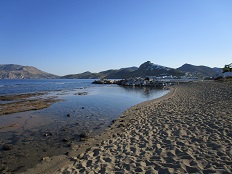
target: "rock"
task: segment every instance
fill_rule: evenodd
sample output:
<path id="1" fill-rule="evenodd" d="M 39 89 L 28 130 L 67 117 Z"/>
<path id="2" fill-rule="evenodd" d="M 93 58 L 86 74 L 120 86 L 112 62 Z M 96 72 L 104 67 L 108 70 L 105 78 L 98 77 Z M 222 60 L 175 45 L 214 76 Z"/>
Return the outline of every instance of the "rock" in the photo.
<path id="1" fill-rule="evenodd" d="M 48 136 L 52 136 L 53 134 L 49 132 L 50 133 L 44 133 L 44 136 L 47 137 Z"/>
<path id="2" fill-rule="evenodd" d="M 70 114 L 67 114 L 67 117 L 70 117 Z"/>
<path id="3" fill-rule="evenodd" d="M 78 93 L 74 95 L 87 95 L 89 93 L 87 92 L 78 92 Z"/>
<path id="4" fill-rule="evenodd" d="M 112 124 L 114 124 L 116 120 L 112 120 L 111 123 Z"/>
<path id="5" fill-rule="evenodd" d="M 89 136 L 89 132 L 83 132 L 83 133 L 78 136 L 82 139 L 85 138 L 87 138 Z"/>
<path id="6" fill-rule="evenodd" d="M 82 107 L 82 109 L 85 109 L 85 107 Z"/>
<path id="7" fill-rule="evenodd" d="M 67 138 L 63 138 L 62 141 L 64 142 L 68 142 L 68 139 Z"/>
<path id="8" fill-rule="evenodd" d="M 10 145 L 7 144 L 3 145 L 2 149 L 5 151 L 7 151 L 13 149 L 13 145 Z"/>
<path id="9" fill-rule="evenodd" d="M 40 160 L 47 162 L 51 161 L 51 158 L 47 157 L 44 157 Z"/>

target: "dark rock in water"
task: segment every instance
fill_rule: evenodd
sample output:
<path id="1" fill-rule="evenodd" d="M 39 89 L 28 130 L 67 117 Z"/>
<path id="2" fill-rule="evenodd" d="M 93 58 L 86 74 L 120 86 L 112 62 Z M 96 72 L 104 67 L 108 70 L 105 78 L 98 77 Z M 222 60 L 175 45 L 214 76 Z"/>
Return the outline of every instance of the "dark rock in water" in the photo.
<path id="1" fill-rule="evenodd" d="M 89 93 L 87 92 L 78 92 L 78 93 L 74 95 L 87 95 Z"/>
<path id="2" fill-rule="evenodd" d="M 65 131 L 68 131 L 68 128 L 64 128 L 61 130 Z"/>
<path id="3" fill-rule="evenodd" d="M 2 149 L 5 151 L 7 151 L 13 149 L 13 145 L 10 145 L 7 144 L 3 145 Z"/>
<path id="4" fill-rule="evenodd" d="M 82 107 L 82 109 L 85 109 L 85 107 Z"/>
<path id="5" fill-rule="evenodd" d="M 116 120 L 112 120 L 111 123 L 112 124 L 114 124 Z"/>
<path id="6" fill-rule="evenodd" d="M 89 136 L 89 132 L 84 132 L 78 136 L 82 139 L 83 138 L 87 138 Z"/>
<path id="7" fill-rule="evenodd" d="M 70 117 L 70 114 L 67 114 L 67 117 Z"/>
<path id="8" fill-rule="evenodd" d="M 47 137 L 48 136 L 52 136 L 53 134 L 49 132 L 50 133 L 44 133 L 44 136 Z"/>
<path id="9" fill-rule="evenodd" d="M 64 142 L 68 142 L 68 140 L 69 139 L 65 138 L 61 140 Z"/>

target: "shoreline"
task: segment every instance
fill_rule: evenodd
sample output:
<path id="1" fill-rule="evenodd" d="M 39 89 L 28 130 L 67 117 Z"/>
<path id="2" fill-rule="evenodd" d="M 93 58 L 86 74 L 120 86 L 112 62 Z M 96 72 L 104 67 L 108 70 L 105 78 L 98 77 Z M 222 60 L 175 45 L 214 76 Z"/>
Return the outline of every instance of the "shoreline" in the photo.
<path id="1" fill-rule="evenodd" d="M 146 101 L 143 102 L 130 107 L 121 114 L 103 133 L 94 137 L 90 137 L 84 140 L 84 142 L 80 145 L 75 146 L 72 151 L 68 151 L 66 155 L 62 155 L 50 157 L 45 157 L 40 163 L 24 172 L 21 173 L 24 174 L 30 174 L 59 173 L 59 170 L 65 166 L 69 166 L 74 164 L 73 159 L 77 156 L 79 156 L 87 150 L 94 146 L 98 146 L 101 142 L 109 138 L 111 138 L 115 135 L 123 132 L 124 128 L 125 127 L 121 125 L 129 124 L 129 121 L 133 120 L 133 117 L 127 117 L 127 112 L 130 110 L 138 110 L 137 108 L 138 106 L 142 107 L 148 103 L 152 101 L 159 102 L 163 100 L 165 100 L 171 97 L 175 92 L 175 87 L 171 87 L 169 92 L 163 96 L 159 98 Z"/>
<path id="2" fill-rule="evenodd" d="M 58 91 L 46 93 L 46 95 L 34 93 L 27 94 L 27 93 L 16 95 L 6 95 L 1 98 L 3 103 L 21 102 L 26 100 L 30 101 L 38 98 L 44 99 L 48 97 L 57 97 L 54 99 L 60 99 L 63 101 L 57 103 L 46 109 L 35 111 L 30 111 L 0 116 L 1 120 L 0 131 L 1 135 L 0 164 L 1 162 L 0 172 L 10 173 L 13 172 L 17 173 L 24 172 L 28 169 L 33 167 L 44 160 L 47 161 L 50 157 L 62 155 L 67 155 L 70 150 L 75 149 L 79 145 L 85 142 L 88 137 L 93 137 L 102 133 L 111 123 L 111 122 L 119 117 L 124 110 L 146 99 L 151 99 L 155 97 L 161 96 L 169 92 L 165 90 L 160 91 L 154 90 L 150 90 L 146 88 L 122 88 L 115 85 L 111 85 L 109 86 L 85 89 Z M 125 98 L 121 102 L 121 98 Z"/>
<path id="3" fill-rule="evenodd" d="M 231 126 L 232 120 L 231 116 L 232 110 L 230 103 L 232 103 L 231 94 L 232 82 L 194 82 L 173 87 L 171 91 L 163 97 L 153 100 L 147 101 L 131 107 L 127 110 L 116 120 L 112 126 L 99 136 L 93 138 L 89 138 L 83 145 L 76 147 L 66 155 L 49 158 L 45 158 L 42 162 L 31 169 L 24 173 L 48 173 L 99 172 L 111 173 L 114 172 L 130 173 L 143 172 L 160 173 L 158 172 L 174 173 L 178 172 L 183 173 L 231 173 L 232 149 Z"/>

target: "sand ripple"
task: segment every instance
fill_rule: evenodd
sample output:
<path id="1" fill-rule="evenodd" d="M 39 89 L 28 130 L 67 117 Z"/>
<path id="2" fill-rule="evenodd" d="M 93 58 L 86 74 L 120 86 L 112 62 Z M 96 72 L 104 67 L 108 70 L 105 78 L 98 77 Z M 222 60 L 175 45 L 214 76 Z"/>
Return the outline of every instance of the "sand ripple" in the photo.
<path id="1" fill-rule="evenodd" d="M 102 135 L 86 142 L 83 146 L 76 150 L 76 155 L 69 155 L 72 162 L 69 166 L 62 167 L 58 173 L 203 173 L 232 173 L 232 96 L 232 82 L 223 83 L 211 82 L 195 82 L 197 83 L 182 84 L 175 87 L 170 94 L 160 99 L 143 103 L 133 107 L 128 110 Z"/>
<path id="2" fill-rule="evenodd" d="M 165 99 L 158 101 L 152 101 L 141 104 L 134 107 L 125 112 L 121 118 L 117 120 L 113 127 L 120 126 L 120 131 L 112 131 L 110 137 L 97 145 L 88 149 L 78 156 L 73 158 L 73 165 L 61 169 L 59 173 L 232 173 L 232 109 L 231 105 L 232 101 L 232 83 L 198 82 L 178 86 L 171 95 Z"/>

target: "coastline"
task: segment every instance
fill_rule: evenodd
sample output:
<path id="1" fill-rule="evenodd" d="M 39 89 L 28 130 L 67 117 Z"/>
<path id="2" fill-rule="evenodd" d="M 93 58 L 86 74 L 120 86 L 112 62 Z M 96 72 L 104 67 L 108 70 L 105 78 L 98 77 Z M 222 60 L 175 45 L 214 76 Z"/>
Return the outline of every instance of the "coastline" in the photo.
<path id="1" fill-rule="evenodd" d="M 103 172 L 108 173 L 116 172 L 129 173 L 143 172 L 158 173 L 162 172 L 171 173 L 194 173 L 231 173 L 232 149 L 231 126 L 232 120 L 231 116 L 232 110 L 230 103 L 232 102 L 231 95 L 232 82 L 226 82 L 222 83 L 214 82 L 194 82 L 173 87 L 169 93 L 162 97 L 154 100 L 143 102 L 128 109 L 116 120 L 112 126 L 99 136 L 90 138 L 84 143 L 65 155 L 49 158 L 45 158 L 40 164 L 24 173 L 72 173 L 95 172 L 99 173 Z"/>

